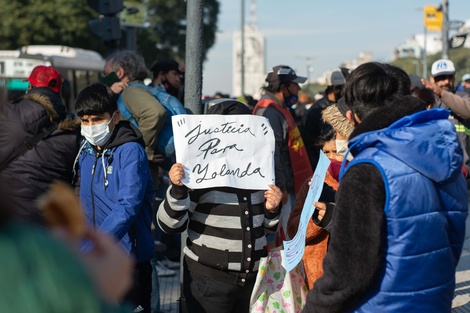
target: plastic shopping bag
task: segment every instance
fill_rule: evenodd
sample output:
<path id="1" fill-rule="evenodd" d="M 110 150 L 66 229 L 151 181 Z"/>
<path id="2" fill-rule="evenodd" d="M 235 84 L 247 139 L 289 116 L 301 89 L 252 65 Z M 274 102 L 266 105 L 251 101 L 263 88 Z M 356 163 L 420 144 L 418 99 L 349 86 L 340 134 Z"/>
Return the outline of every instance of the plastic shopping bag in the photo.
<path id="1" fill-rule="evenodd" d="M 259 270 L 256 278 L 256 282 L 251 296 L 250 307 L 250 313 L 259 313 L 263 312 L 276 313 L 300 313 L 306 301 L 306 297 L 308 290 L 305 281 L 305 275 L 302 262 L 297 265 L 291 272 L 285 272 L 284 251 L 282 246 L 274 249 L 268 252 L 268 256 L 260 259 Z"/>

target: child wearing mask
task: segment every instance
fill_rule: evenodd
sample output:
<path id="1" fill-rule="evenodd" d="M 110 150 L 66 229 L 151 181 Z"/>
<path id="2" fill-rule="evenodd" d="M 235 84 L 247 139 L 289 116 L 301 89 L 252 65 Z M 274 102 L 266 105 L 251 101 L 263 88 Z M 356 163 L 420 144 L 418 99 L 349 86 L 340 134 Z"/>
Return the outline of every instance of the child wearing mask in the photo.
<path id="1" fill-rule="evenodd" d="M 76 114 L 81 118 L 81 133 L 85 139 L 78 154 L 76 163 L 80 172 L 80 200 L 90 225 L 95 228 L 114 236 L 128 253 L 134 256 L 136 262 L 135 271 L 134 286 L 125 299 L 130 302 L 141 312 L 150 312 L 151 278 L 152 270 L 150 260 L 154 254 L 154 244 L 151 232 L 151 216 L 154 191 L 153 183 L 150 175 L 149 166 L 142 136 L 138 129 L 129 122 L 120 120 L 120 115 L 117 106 L 117 97 L 110 88 L 102 84 L 92 84 L 81 91 L 76 100 L 75 104 Z"/>

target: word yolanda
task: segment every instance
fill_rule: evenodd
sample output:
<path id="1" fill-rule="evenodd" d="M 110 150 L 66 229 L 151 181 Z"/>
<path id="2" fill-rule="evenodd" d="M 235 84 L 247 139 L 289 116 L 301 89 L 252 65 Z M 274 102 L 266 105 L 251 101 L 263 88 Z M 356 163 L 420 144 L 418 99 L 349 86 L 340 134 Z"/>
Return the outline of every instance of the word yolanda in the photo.
<path id="1" fill-rule="evenodd" d="M 256 174 L 263 178 L 266 176 L 261 173 L 260 166 L 250 171 L 251 162 L 247 164 L 245 171 L 239 168 L 233 169 L 228 169 L 226 164 L 222 165 L 219 171 L 215 171 L 210 174 L 209 171 L 209 164 L 206 164 L 203 168 L 201 164 L 196 164 L 193 169 L 192 172 L 203 176 L 196 179 L 196 183 L 200 183 L 206 180 L 210 180 L 215 179 L 220 176 L 220 177 L 227 176 L 234 176 L 238 178 L 242 178 Z"/>

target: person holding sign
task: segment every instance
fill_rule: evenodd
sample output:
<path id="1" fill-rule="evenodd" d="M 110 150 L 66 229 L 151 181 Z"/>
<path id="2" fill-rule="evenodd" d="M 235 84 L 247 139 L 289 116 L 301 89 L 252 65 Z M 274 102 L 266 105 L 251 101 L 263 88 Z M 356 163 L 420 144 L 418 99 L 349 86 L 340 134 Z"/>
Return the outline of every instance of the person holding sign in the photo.
<path id="1" fill-rule="evenodd" d="M 157 213 L 158 225 L 167 233 L 188 232 L 187 245 L 184 249 L 183 291 L 187 306 L 192 313 L 241 313 L 249 311 L 251 293 L 254 285 L 260 258 L 267 255 L 267 243 L 265 233 L 276 230 L 278 224 L 282 194 L 281 190 L 273 184 L 268 184 L 268 190 L 251 190 L 229 187 L 213 187 L 197 189 L 188 189 L 182 182 L 185 176 L 184 165 L 177 162 L 169 171 L 171 185 L 168 190 L 166 199 L 161 204 Z M 211 106 L 207 114 L 229 114 L 252 114 L 247 106 L 239 101 L 227 99 Z"/>
<path id="2" fill-rule="evenodd" d="M 410 79 L 404 71 L 392 65 L 369 61 L 357 67 L 350 75 L 344 87 L 344 100 L 351 110 L 347 112 L 348 119 L 356 126 L 349 139 L 349 151 L 355 157 L 342 172 L 333 215 L 327 253 L 323 263 L 323 274 L 316 282 L 308 297 L 303 313 L 362 312 L 450 312 L 455 288 L 455 272 L 465 238 L 465 222 L 468 212 L 467 185 L 461 171 L 463 156 L 455 128 L 448 119 L 449 111 L 440 109 L 426 110 L 426 104 L 420 99 L 410 96 Z"/>

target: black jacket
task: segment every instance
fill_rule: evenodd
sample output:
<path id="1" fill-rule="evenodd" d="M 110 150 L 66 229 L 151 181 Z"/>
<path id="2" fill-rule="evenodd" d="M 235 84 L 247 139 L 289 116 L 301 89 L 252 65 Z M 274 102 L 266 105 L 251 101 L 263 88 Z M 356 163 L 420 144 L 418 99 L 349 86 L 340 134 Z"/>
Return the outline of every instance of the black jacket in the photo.
<path id="1" fill-rule="evenodd" d="M 313 169 L 315 169 L 318 162 L 319 156 L 320 147 L 318 147 L 316 142 L 321 135 L 331 129 L 331 126 L 323 121 L 322 116 L 323 110 L 334 103 L 325 96 L 314 103 L 311 108 L 307 110 L 302 119 L 299 129 L 307 151 Z"/>
<path id="2" fill-rule="evenodd" d="M 0 105 L 0 164 L 4 163 L 26 140 L 34 136 L 54 123 L 58 124 L 57 128 L 51 135 L 37 143 L 33 148 L 11 163 L 0 174 L 0 184 L 7 186 L 9 190 L 4 193 L 10 196 L 15 212 L 20 219 L 35 222 L 42 222 L 42 214 L 37 210 L 36 199 L 47 190 L 50 183 L 55 180 L 60 180 L 71 184 L 72 178 L 72 169 L 75 157 L 78 152 L 80 140 L 80 120 L 73 115 L 65 113 L 65 108 L 59 95 L 46 87 L 39 87 L 31 90 L 24 96 L 10 103 Z"/>

